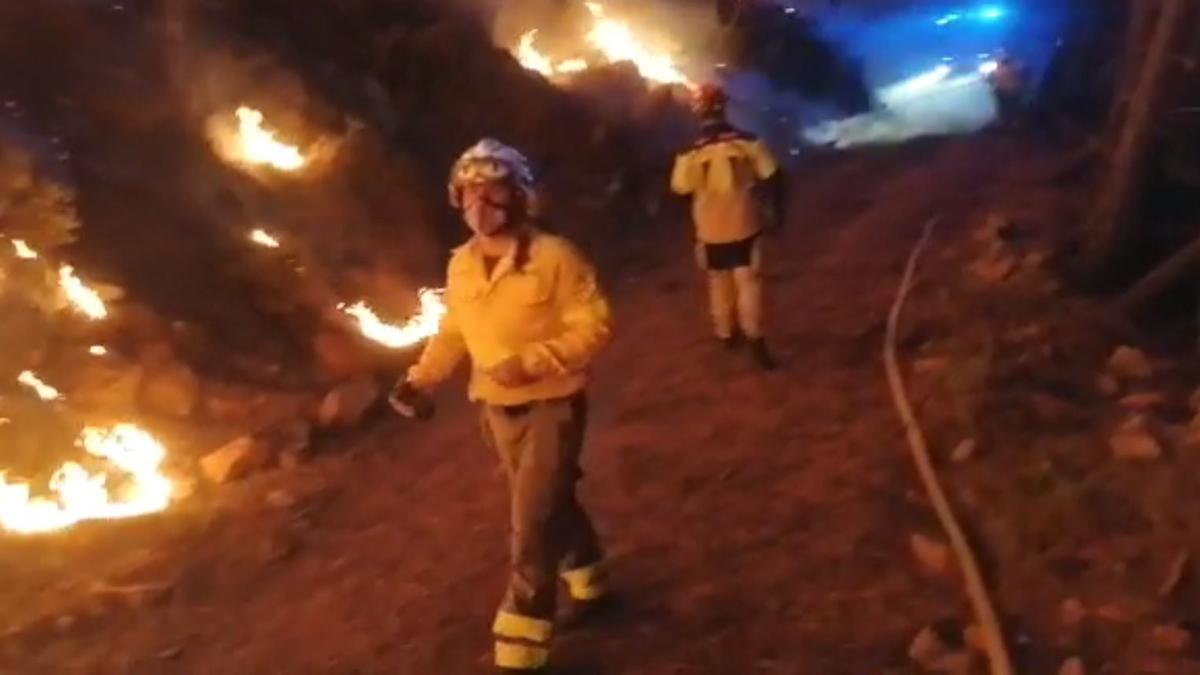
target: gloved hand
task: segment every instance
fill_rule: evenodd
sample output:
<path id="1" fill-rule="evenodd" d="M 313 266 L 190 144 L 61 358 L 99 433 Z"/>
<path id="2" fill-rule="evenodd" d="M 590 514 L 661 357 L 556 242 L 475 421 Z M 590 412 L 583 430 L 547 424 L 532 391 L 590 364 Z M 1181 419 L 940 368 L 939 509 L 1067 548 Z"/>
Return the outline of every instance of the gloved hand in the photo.
<path id="1" fill-rule="evenodd" d="M 388 398 L 388 402 L 397 413 L 409 419 L 428 420 L 435 415 L 435 407 L 431 399 L 423 392 L 412 385 L 406 380 L 401 380 L 393 389 Z"/>
<path id="2" fill-rule="evenodd" d="M 527 373 L 519 356 L 514 355 L 506 359 L 490 369 L 487 374 L 500 385 L 508 387 L 517 387 L 531 383 L 535 379 Z"/>

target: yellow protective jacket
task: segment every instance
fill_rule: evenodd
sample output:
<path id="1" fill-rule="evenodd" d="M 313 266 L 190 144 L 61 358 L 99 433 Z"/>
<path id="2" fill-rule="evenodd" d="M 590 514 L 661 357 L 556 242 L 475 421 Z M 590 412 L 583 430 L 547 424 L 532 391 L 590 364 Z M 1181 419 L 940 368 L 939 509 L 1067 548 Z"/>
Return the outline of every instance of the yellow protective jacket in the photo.
<path id="1" fill-rule="evenodd" d="M 593 356 L 609 341 L 612 327 L 610 305 L 598 286 L 593 268 L 571 244 L 559 237 L 531 229 L 521 233 L 522 242 L 499 261 L 489 278 L 482 254 L 474 239 L 454 251 L 448 266 L 445 299 L 447 310 L 438 333 L 428 344 L 417 364 L 408 371 L 408 382 L 425 390 L 447 379 L 464 356 L 470 355 L 472 370 L 468 394 L 471 400 L 496 405 L 515 405 L 570 396 L 586 386 L 586 370 Z M 527 371 L 536 381 L 517 387 L 502 386 L 487 374 L 492 368 L 516 354 Z"/>
<path id="2" fill-rule="evenodd" d="M 676 157 L 671 180 L 671 189 L 679 195 L 693 195 L 693 216 L 698 241 L 705 244 L 725 244 L 743 240 L 758 234 L 763 227 L 757 203 L 752 192 L 756 183 L 769 179 L 779 168 L 762 140 L 723 124 L 704 135 L 696 145 Z"/>

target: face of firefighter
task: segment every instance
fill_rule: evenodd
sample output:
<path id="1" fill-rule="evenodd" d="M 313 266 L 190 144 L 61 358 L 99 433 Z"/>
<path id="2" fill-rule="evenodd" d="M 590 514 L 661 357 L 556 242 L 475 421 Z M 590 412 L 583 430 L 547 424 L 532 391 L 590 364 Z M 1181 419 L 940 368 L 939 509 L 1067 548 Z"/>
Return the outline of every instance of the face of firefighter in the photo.
<path id="1" fill-rule="evenodd" d="M 464 220 L 468 226 L 476 235 L 484 237 L 495 237 L 506 233 L 513 223 L 513 208 L 516 198 L 511 187 L 506 183 L 498 181 L 465 186 L 462 192 L 462 207 Z"/>

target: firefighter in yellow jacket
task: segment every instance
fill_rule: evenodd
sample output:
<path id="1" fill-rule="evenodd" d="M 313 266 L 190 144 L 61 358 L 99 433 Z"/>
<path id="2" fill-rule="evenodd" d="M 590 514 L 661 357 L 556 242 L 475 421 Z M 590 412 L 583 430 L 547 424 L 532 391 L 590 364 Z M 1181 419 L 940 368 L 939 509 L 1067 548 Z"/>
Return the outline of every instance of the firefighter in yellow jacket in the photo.
<path id="1" fill-rule="evenodd" d="M 676 157 L 671 179 L 672 191 L 691 196 L 698 262 L 707 275 L 710 310 L 716 336 L 729 348 L 736 347 L 739 336 L 747 340 L 756 362 L 766 370 L 775 369 L 775 363 L 767 347 L 763 334 L 762 235 L 767 226 L 782 223 L 784 217 L 785 191 L 782 174 L 770 152 L 762 141 L 730 125 L 726 117 L 727 95 L 718 86 L 704 85 L 697 91 L 694 104 L 701 121 L 701 136 L 693 146 Z M 768 188 L 774 213 L 770 219 L 764 218 L 756 192 L 759 185 Z"/>
<path id="2" fill-rule="evenodd" d="M 598 287 L 592 266 L 564 239 L 536 230 L 528 222 L 535 196 L 530 168 L 519 151 L 487 138 L 468 150 L 454 165 L 449 186 L 451 203 L 460 210 L 474 236 L 452 254 L 447 273 L 446 312 L 438 334 L 430 341 L 420 359 L 392 393 L 391 404 L 405 416 L 427 418 L 433 411 L 427 394 L 469 356 L 472 368 L 468 396 L 481 406 L 484 440 L 497 451 L 507 474 L 511 500 L 511 582 L 493 625 L 496 667 L 503 673 L 539 673 L 546 666 L 553 629 L 559 580 L 564 582 L 577 617 L 607 604 L 599 566 L 602 554 L 595 529 L 576 497 L 587 412 L 584 390 L 590 360 L 609 340 L 612 324 L 608 302 Z"/>

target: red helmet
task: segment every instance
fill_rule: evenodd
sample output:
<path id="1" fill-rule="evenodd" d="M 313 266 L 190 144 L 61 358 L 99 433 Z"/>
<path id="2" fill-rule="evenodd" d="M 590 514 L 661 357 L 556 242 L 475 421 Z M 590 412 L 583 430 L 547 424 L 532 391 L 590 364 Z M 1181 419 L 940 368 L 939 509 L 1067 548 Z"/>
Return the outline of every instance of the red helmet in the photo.
<path id="1" fill-rule="evenodd" d="M 695 92 L 693 98 L 693 108 L 696 113 L 702 116 L 723 113 L 728 101 L 728 96 L 724 89 L 719 85 L 708 83 L 700 86 Z"/>

